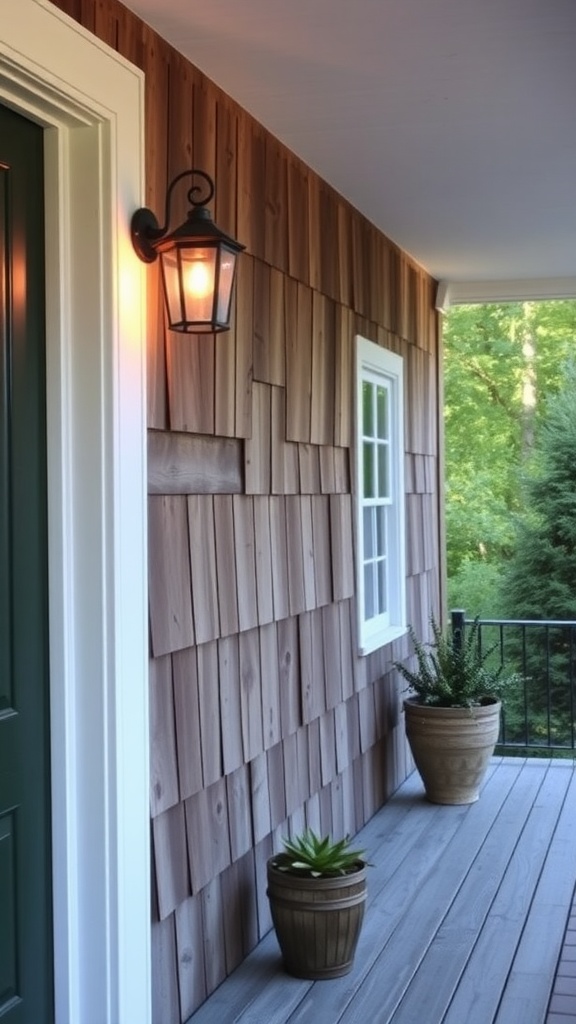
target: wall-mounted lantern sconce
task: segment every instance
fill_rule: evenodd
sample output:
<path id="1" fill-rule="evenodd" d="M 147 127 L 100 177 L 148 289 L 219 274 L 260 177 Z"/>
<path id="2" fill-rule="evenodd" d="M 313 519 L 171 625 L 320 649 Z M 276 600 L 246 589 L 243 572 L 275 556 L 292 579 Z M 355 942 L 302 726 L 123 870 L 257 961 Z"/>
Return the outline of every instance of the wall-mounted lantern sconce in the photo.
<path id="1" fill-rule="evenodd" d="M 201 170 L 191 169 L 180 174 L 170 183 L 167 193 L 164 224 L 161 228 L 152 210 L 143 207 L 134 213 L 131 224 L 132 242 L 139 257 L 146 262 L 153 262 L 160 255 L 165 298 L 170 330 L 186 333 L 220 332 L 229 329 L 231 302 L 237 254 L 246 248 L 217 228 L 206 205 L 214 196 L 214 184 L 210 176 Z M 192 185 L 188 192 L 188 200 L 191 205 L 186 222 L 168 234 L 171 198 L 174 187 L 187 175 L 203 179 L 204 185 Z M 195 197 L 204 191 L 208 194 L 202 200 Z"/>

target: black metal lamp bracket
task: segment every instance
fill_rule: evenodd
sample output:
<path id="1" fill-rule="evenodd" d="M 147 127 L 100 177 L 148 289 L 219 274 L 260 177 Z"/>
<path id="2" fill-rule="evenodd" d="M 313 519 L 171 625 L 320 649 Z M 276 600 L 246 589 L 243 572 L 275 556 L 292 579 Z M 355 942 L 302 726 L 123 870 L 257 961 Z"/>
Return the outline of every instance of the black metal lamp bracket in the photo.
<path id="1" fill-rule="evenodd" d="M 193 213 L 195 208 L 206 206 L 212 199 L 215 191 L 213 179 L 204 171 L 197 169 L 189 169 L 176 176 L 170 184 L 167 191 L 165 208 L 164 225 L 160 226 L 154 213 L 149 208 L 140 208 L 133 214 L 131 222 L 131 237 L 133 245 L 138 255 L 144 262 L 151 263 L 155 261 L 157 257 L 156 243 L 166 236 L 169 228 L 171 200 L 174 188 L 185 177 L 199 177 L 204 181 L 203 185 L 194 184 L 188 189 L 187 197 L 192 208 L 189 214 L 189 218 Z M 206 196 L 200 199 L 196 196 L 206 190 Z"/>

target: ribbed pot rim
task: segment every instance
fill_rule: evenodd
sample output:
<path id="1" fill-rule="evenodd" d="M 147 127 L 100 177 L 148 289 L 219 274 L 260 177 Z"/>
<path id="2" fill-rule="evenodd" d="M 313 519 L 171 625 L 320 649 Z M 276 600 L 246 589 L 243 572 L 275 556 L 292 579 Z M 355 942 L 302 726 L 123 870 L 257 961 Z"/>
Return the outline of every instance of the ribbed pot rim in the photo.
<path id="1" fill-rule="evenodd" d="M 501 700 L 495 697 L 486 697 L 486 703 L 470 706 L 472 707 L 449 707 L 437 705 L 432 705 L 420 702 L 416 697 L 404 698 L 403 704 L 406 711 L 411 709 L 428 714 L 441 714 L 450 716 L 457 718 L 481 715 L 490 715 L 501 708 Z"/>
<path id="2" fill-rule="evenodd" d="M 304 890 L 339 888 L 357 884 L 366 878 L 366 861 L 358 860 L 358 869 L 344 875 L 324 876 L 315 878 L 302 875 L 298 873 L 281 870 L 276 865 L 277 854 L 268 859 L 267 868 L 269 875 L 273 875 L 276 880 L 292 886 L 296 883 Z"/>

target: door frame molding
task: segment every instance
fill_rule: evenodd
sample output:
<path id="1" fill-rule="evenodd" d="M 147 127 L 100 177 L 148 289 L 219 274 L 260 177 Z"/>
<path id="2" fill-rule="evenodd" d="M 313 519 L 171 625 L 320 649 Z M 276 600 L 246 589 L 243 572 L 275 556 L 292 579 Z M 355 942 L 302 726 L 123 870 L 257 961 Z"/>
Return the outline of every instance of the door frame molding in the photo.
<path id="1" fill-rule="evenodd" d="M 4 0 L 0 33 L 0 101 L 45 126 L 47 313 L 47 405 L 52 798 L 55 990 L 57 1024 L 147 1024 L 151 1020 L 147 634 L 145 302 L 143 267 L 132 251 L 129 232 L 130 215 L 144 200 L 144 85 L 142 73 L 45 0 Z"/>

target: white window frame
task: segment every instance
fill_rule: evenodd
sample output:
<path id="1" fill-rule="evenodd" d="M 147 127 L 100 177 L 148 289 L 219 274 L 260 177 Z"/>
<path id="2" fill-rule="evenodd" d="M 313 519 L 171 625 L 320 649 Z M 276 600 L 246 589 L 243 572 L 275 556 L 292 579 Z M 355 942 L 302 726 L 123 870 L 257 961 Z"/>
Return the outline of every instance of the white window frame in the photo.
<path id="1" fill-rule="evenodd" d="M 359 654 L 365 655 L 389 643 L 406 632 L 406 562 L 405 539 L 404 440 L 404 361 L 400 356 L 357 334 L 355 341 L 356 358 L 355 363 L 356 398 L 355 403 L 355 460 L 356 472 L 355 489 L 356 563 Z M 362 387 L 367 380 L 373 383 L 381 382 L 386 387 L 390 401 L 390 433 L 389 446 L 390 500 L 381 499 L 387 507 L 387 608 L 385 613 L 366 619 L 365 613 L 366 603 L 364 580 L 365 546 L 363 510 L 369 505 L 378 504 L 378 498 L 368 501 L 364 498 L 363 423 Z"/>

